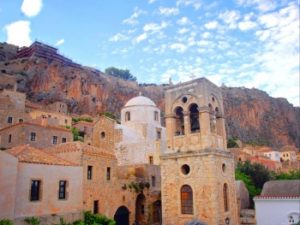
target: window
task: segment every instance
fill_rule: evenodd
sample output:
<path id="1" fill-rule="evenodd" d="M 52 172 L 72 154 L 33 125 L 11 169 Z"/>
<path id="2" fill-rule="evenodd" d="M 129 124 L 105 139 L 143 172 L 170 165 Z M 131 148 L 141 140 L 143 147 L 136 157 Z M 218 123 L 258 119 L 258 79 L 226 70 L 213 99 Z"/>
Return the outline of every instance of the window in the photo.
<path id="1" fill-rule="evenodd" d="M 36 133 L 35 132 L 31 132 L 30 137 L 30 141 L 36 141 Z"/>
<path id="2" fill-rule="evenodd" d="M 87 173 L 87 178 L 88 180 L 92 180 L 92 171 L 93 167 L 92 166 L 88 166 Z"/>
<path id="3" fill-rule="evenodd" d="M 200 130 L 199 118 L 199 114 L 198 105 L 196 104 L 191 104 L 189 111 L 190 111 L 190 128 L 192 133 L 199 132 Z"/>
<path id="4" fill-rule="evenodd" d="M 109 180 L 111 179 L 111 168 L 109 167 L 107 167 L 106 175 L 106 179 Z"/>
<path id="5" fill-rule="evenodd" d="M 193 195 L 191 187 L 188 185 L 183 185 L 181 189 L 181 213 L 184 214 L 193 214 Z"/>
<path id="6" fill-rule="evenodd" d="M 57 144 L 57 136 L 53 136 L 52 140 L 52 144 Z"/>
<path id="7" fill-rule="evenodd" d="M 154 113 L 154 119 L 155 121 L 159 121 L 159 114 L 156 110 Z"/>
<path id="8" fill-rule="evenodd" d="M 30 197 L 30 201 L 39 201 L 41 197 L 40 194 L 41 196 L 41 180 L 32 180 L 31 183 Z"/>
<path id="9" fill-rule="evenodd" d="M 184 135 L 184 118 L 183 111 L 182 107 L 177 107 L 175 110 L 176 127 L 175 134 L 176 136 L 180 135 Z"/>
<path id="10" fill-rule="evenodd" d="M 151 164 L 152 166 L 153 162 L 153 156 L 149 156 L 149 164 Z"/>
<path id="11" fill-rule="evenodd" d="M 229 209 L 228 204 L 228 185 L 225 183 L 223 186 L 223 191 L 224 205 L 224 210 L 226 213 Z"/>
<path id="12" fill-rule="evenodd" d="M 67 181 L 63 180 L 60 180 L 59 183 L 59 194 L 58 198 L 61 200 L 66 199 L 66 191 Z"/>
<path id="13" fill-rule="evenodd" d="M 12 124 L 13 120 L 13 118 L 12 117 L 8 117 L 7 119 L 7 123 L 8 123 Z"/>
<path id="14" fill-rule="evenodd" d="M 69 123 L 68 122 L 67 118 L 66 120 L 65 118 L 65 124 Z"/>
<path id="15" fill-rule="evenodd" d="M 156 134 L 157 138 L 156 136 L 157 140 L 159 140 L 161 139 L 161 131 L 159 130 L 157 130 Z"/>
<path id="16" fill-rule="evenodd" d="M 152 187 L 155 187 L 156 185 L 156 177 L 155 176 L 151 176 L 151 183 Z"/>
<path id="17" fill-rule="evenodd" d="M 126 112 L 125 115 L 125 121 L 130 121 L 131 117 L 130 119 L 130 112 Z"/>
<path id="18" fill-rule="evenodd" d="M 93 204 L 93 212 L 94 214 L 98 214 L 99 212 L 99 201 L 97 200 L 95 200 Z"/>
<path id="19" fill-rule="evenodd" d="M 104 139 L 106 135 L 105 132 L 101 132 L 101 138 Z"/>
<path id="20" fill-rule="evenodd" d="M 19 120 L 19 123 L 23 123 L 23 119 L 21 117 Z"/>
<path id="21" fill-rule="evenodd" d="M 62 143 L 66 143 L 66 138 L 63 137 L 62 139 Z"/>
<path id="22" fill-rule="evenodd" d="M 9 133 L 8 142 L 9 143 L 11 143 L 12 139 L 12 135 L 10 134 Z"/>
<path id="23" fill-rule="evenodd" d="M 188 175 L 190 173 L 190 169 L 189 165 L 185 164 L 181 167 L 181 171 L 184 175 Z"/>

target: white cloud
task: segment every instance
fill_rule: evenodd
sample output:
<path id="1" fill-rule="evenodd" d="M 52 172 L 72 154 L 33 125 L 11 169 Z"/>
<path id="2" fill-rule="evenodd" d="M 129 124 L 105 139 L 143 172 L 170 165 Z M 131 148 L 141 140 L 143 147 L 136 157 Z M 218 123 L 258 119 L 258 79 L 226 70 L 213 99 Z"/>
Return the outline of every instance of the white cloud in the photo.
<path id="1" fill-rule="evenodd" d="M 146 33 L 142 33 L 142 34 L 137 37 L 136 37 L 134 41 L 137 43 L 139 43 L 147 39 L 148 38 L 148 34 Z"/>
<path id="2" fill-rule="evenodd" d="M 217 21 L 212 21 L 210 22 L 209 22 L 204 25 L 206 29 L 212 30 L 210 29 L 216 29 L 218 26 L 219 25 Z"/>
<path id="3" fill-rule="evenodd" d="M 177 15 L 179 14 L 179 10 L 178 8 L 174 8 L 160 7 L 159 9 L 159 13 L 162 15 L 166 16 Z"/>
<path id="4" fill-rule="evenodd" d="M 201 0 L 177 0 L 176 3 L 177 6 L 194 6 L 192 7 L 196 10 L 200 9 L 200 8 L 202 4 L 201 5 Z"/>
<path id="5" fill-rule="evenodd" d="M 63 44 L 64 44 L 65 40 L 63 39 L 58 40 L 55 44 L 55 46 L 59 46 Z"/>
<path id="6" fill-rule="evenodd" d="M 189 29 L 184 27 L 184 28 L 179 29 L 177 32 L 180 34 L 184 34 L 188 32 L 189 30 Z"/>
<path id="7" fill-rule="evenodd" d="M 117 34 L 110 38 L 109 41 L 114 42 L 123 41 L 128 39 L 128 37 L 120 33 L 117 33 Z"/>
<path id="8" fill-rule="evenodd" d="M 254 22 L 249 20 L 250 21 L 243 21 L 238 23 L 238 26 L 241 31 L 245 31 L 250 30 L 256 27 L 258 25 Z"/>
<path id="9" fill-rule="evenodd" d="M 228 24 L 230 29 L 235 29 L 237 26 L 237 22 L 240 18 L 240 14 L 239 11 L 233 10 L 228 10 L 223 13 L 219 14 L 219 18 L 223 20 L 225 24 Z"/>
<path id="10" fill-rule="evenodd" d="M 30 36 L 31 29 L 30 27 L 30 23 L 29 21 L 25 21 L 21 20 L 9 24 L 4 27 L 5 30 L 7 34 L 7 41 L 5 42 L 12 44 L 20 46 L 29 46 L 32 42 Z"/>
<path id="11" fill-rule="evenodd" d="M 157 1 L 158 0 L 149 0 L 148 3 L 151 4 Z"/>
<path id="12" fill-rule="evenodd" d="M 204 32 L 202 35 L 203 38 L 206 39 L 212 36 L 211 35 L 209 32 Z"/>
<path id="13" fill-rule="evenodd" d="M 177 24 L 181 26 L 187 25 L 192 23 L 187 17 L 184 17 L 180 18 L 178 21 L 177 19 Z"/>
<path id="14" fill-rule="evenodd" d="M 177 52 L 182 53 L 186 51 L 187 50 L 187 46 L 182 43 L 174 43 L 170 45 L 170 49 L 175 50 Z"/>
<path id="15" fill-rule="evenodd" d="M 142 10 L 141 10 L 136 7 L 134 10 L 133 14 L 128 18 L 122 21 L 123 24 L 134 25 L 138 24 L 139 23 L 137 19 L 141 16 L 139 15 L 145 14 L 146 12 Z"/>
<path id="16" fill-rule="evenodd" d="M 237 3 L 242 6 L 255 6 L 259 11 L 263 12 L 267 12 L 273 10 L 277 7 L 276 1 L 274 0 L 237 0 Z"/>
<path id="17" fill-rule="evenodd" d="M 22 7 L 21 5 L 21 10 L 26 16 L 31 17 L 35 16 L 39 14 L 42 8 L 42 0 L 23 0 Z"/>
<path id="18" fill-rule="evenodd" d="M 158 32 L 167 27 L 169 25 L 164 21 L 162 21 L 161 24 L 153 23 L 149 23 L 144 25 L 143 29 L 145 32 L 149 32 L 154 33 Z"/>

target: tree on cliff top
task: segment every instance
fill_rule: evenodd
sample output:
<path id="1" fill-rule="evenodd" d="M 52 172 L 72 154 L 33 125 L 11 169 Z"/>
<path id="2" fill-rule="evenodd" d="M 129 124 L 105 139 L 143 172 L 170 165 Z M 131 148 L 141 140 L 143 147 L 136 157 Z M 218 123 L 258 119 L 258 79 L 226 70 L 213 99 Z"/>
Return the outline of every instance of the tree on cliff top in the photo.
<path id="1" fill-rule="evenodd" d="M 106 74 L 116 77 L 126 80 L 132 81 L 136 81 L 136 77 L 132 75 L 128 69 L 122 70 L 124 69 L 120 69 L 113 67 L 108 67 L 110 68 L 106 68 L 105 71 Z"/>

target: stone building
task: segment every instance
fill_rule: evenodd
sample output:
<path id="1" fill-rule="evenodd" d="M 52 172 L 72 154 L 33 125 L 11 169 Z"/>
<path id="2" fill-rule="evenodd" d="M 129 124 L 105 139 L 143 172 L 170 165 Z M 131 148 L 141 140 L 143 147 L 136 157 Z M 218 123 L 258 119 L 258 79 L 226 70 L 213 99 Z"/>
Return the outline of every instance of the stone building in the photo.
<path id="1" fill-rule="evenodd" d="M 33 110 L 28 113 L 30 117 L 32 120 L 37 119 L 51 118 L 55 120 L 57 120 L 57 125 L 59 126 L 63 126 L 63 127 L 67 126 L 71 126 L 72 124 L 72 117 L 66 114 L 57 112 L 56 111 L 44 110 Z"/>
<path id="2" fill-rule="evenodd" d="M 25 112 L 25 99 L 26 97 L 24 93 L 17 92 L 14 90 L 9 90 L 5 89 L 1 91 L 0 92 L 0 129 L 4 128 L 4 127 L 13 125 L 14 124 L 30 120 L 29 116 Z"/>
<path id="3" fill-rule="evenodd" d="M 121 110 L 121 124 L 115 124 L 115 128 L 121 133 L 120 141 L 116 143 L 116 155 L 120 165 L 149 164 L 159 165 L 160 161 L 159 157 L 161 152 L 166 148 L 166 133 L 165 128 L 161 126 L 161 120 L 160 111 L 154 102 L 149 98 L 142 96 L 138 96 L 129 100 Z"/>
<path id="4" fill-rule="evenodd" d="M 210 225 L 229 224 L 235 225 L 239 224 L 236 197 L 236 192 L 234 172 L 234 160 L 232 155 L 226 147 L 226 135 L 224 121 L 224 111 L 221 90 L 215 85 L 203 77 L 192 81 L 172 86 L 166 88 L 165 93 L 165 104 L 167 139 L 167 150 L 161 154 L 161 178 L 162 206 L 162 217 L 164 225 L 181 225 L 195 219 L 202 221 Z"/>
<path id="5" fill-rule="evenodd" d="M 160 171 L 158 166 L 152 165 L 125 166 L 119 167 L 113 151 L 92 146 L 79 142 L 74 142 L 59 145 L 46 150 L 60 157 L 65 158 L 74 163 L 79 164 L 83 167 L 83 210 L 103 214 L 116 220 L 118 225 L 126 225 L 133 224 L 136 219 L 141 225 L 160 221 L 161 205 L 159 200 L 160 178 Z"/>
<path id="6" fill-rule="evenodd" d="M 49 125 L 46 120 L 44 124 L 37 121 L 32 122 L 25 122 L 19 123 L 0 129 L 0 146 L 2 149 L 6 149 L 14 147 L 19 145 L 28 144 L 35 147 L 39 148 L 43 148 L 52 146 L 58 144 L 72 141 L 73 137 L 72 132 L 68 129 L 61 127 Z"/>
<path id="7" fill-rule="evenodd" d="M 63 217 L 69 221 L 73 221 L 82 217 L 82 167 L 53 155 L 27 145 L 23 145 L 4 151 L 0 151 L 0 188 L 1 192 L 0 199 L 0 219 L 5 218 L 14 220 L 14 224 L 24 224 L 24 218 L 34 216 L 40 217 L 42 224 L 50 224 L 59 223 L 59 217 Z"/>

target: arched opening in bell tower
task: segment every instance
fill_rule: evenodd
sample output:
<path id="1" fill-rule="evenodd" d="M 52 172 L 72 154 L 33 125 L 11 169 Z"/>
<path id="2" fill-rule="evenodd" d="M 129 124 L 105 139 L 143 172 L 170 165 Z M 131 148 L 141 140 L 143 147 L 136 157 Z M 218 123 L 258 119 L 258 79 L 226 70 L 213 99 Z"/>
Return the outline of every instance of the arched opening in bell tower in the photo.
<path id="1" fill-rule="evenodd" d="M 199 114 L 199 112 L 198 105 L 194 103 L 192 104 L 191 104 L 189 108 L 190 114 L 190 125 L 191 133 L 201 132 L 200 131 Z"/>
<path id="2" fill-rule="evenodd" d="M 183 108 L 179 106 L 177 108 L 176 106 L 175 113 L 175 121 L 176 119 L 175 128 L 175 134 L 176 136 L 180 135 L 184 135 L 184 117 Z"/>

